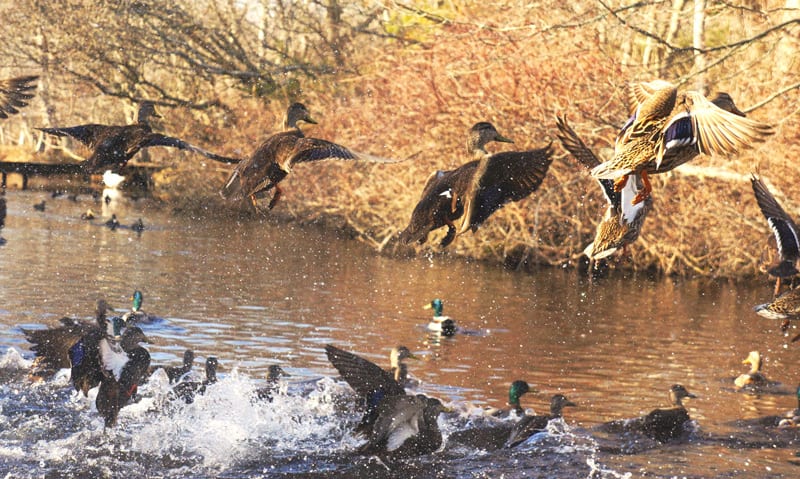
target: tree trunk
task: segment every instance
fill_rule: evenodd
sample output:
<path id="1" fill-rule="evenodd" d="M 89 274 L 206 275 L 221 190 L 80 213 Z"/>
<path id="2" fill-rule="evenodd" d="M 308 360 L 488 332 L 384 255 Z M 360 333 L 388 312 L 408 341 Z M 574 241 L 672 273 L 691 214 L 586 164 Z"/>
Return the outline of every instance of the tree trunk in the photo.
<path id="1" fill-rule="evenodd" d="M 702 51 L 705 47 L 704 41 L 705 25 L 705 16 L 706 0 L 694 0 L 693 31 L 694 66 L 696 76 L 695 83 L 695 89 L 700 92 L 705 93 L 705 81 L 706 59 L 705 55 Z"/>

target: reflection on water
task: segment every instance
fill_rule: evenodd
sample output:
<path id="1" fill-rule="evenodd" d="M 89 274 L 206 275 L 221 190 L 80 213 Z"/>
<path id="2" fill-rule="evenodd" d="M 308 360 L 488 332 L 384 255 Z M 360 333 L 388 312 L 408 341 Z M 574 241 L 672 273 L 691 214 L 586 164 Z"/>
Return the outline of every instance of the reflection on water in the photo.
<path id="1" fill-rule="evenodd" d="M 137 457 L 162 451 L 154 473 L 193 476 L 206 460 L 203 474 L 257 477 L 300 470 L 334 473 L 343 461 L 333 457 L 359 444 L 340 422 L 322 418 L 336 416 L 334 395 L 346 396 L 347 389 L 333 383 L 314 387 L 317 395 L 313 407 L 287 400 L 279 414 L 246 398 L 245 391 L 262 385 L 268 365 L 279 363 L 291 374 L 290 389 L 334 373 L 322 349 L 327 342 L 351 350 L 388 367 L 388 351 L 403 343 L 422 358 L 408 365 L 424 390 L 466 410 L 469 406 L 504 406 L 510 381 L 524 378 L 540 392 L 523 396 L 523 405 L 545 413 L 550 395 L 562 391 L 580 406 L 565 412 L 574 437 L 530 445 L 529 451 L 573 451 L 564 457 L 545 459 L 539 453 L 530 467 L 564 467 L 562 476 L 622 477 L 625 473 L 667 476 L 779 477 L 798 473 L 792 447 L 765 448 L 759 438 L 756 452 L 716 441 L 663 446 L 640 454 L 603 453 L 587 431 L 601 422 L 639 415 L 666 403 L 668 387 L 680 382 L 700 397 L 686 403 L 703 437 L 736 437 L 742 433 L 730 421 L 780 413 L 797 405 L 791 392 L 800 379 L 798 345 L 787 345 L 778 325 L 755 316 L 751 307 L 770 298 L 771 284 L 746 285 L 708 281 L 652 281 L 638 277 L 605 280 L 592 285 L 572 271 L 543 270 L 531 276 L 439 256 L 400 260 L 378 257 L 357 242 L 340 240 L 312 229 L 267 220 L 242 222 L 176 217 L 146 202 L 112 204 L 104 213 L 115 212 L 124 226 L 141 217 L 147 229 L 140 235 L 128 228 L 111 231 L 101 225 L 108 217 L 89 222 L 78 218 L 89 206 L 100 210 L 87 196 L 75 201 L 48 198 L 45 213 L 32 208 L 45 194 L 11 192 L 7 196 L 9 210 L 0 259 L 0 352 L 12 347 L 27 353 L 28 346 L 19 328 L 55 323 L 62 315 L 91 318 L 97 297 L 104 297 L 116 308 L 127 308 L 134 288 L 144 291 L 144 309 L 165 318 L 165 322 L 145 327 L 154 364 L 179 364 L 186 347 L 195 350 L 197 370 L 208 355 L 218 356 L 225 389 L 194 406 L 192 422 L 148 422 L 149 413 L 128 412 L 117 435 L 131 457 L 116 457 L 110 462 L 94 457 L 98 470 L 115 469 Z M 85 400 L 77 400 L 55 382 L 36 386 L 33 395 L 25 395 L 24 376 L 0 379 L 1 427 L 39 445 L 31 449 L 0 434 L 0 463 L 29 464 L 16 455 L 43 455 L 32 463 L 57 461 L 58 454 L 43 450 L 72 446 L 81 436 L 102 442 L 103 433 Z M 470 470 L 519 478 L 520 452 L 507 452 L 466 460 L 446 448 L 419 475 L 444 468 L 454 476 L 472 477 Z M 732 378 L 747 370 L 740 362 L 752 348 L 762 351 L 767 376 L 784 383 L 788 394 L 757 396 L 733 392 Z M 42 402 L 77 424 L 68 439 L 18 410 L 7 411 L 24 396 L 33 404 L 37 393 L 50 395 Z M 445 313 L 476 334 L 432 340 L 425 328 L 430 312 L 421 308 L 436 296 L 444 300 Z M 265 436 L 282 443 L 278 455 L 267 461 L 273 444 Z M 208 464 L 217 454 L 236 457 L 236 461 Z M 225 409 L 234 420 L 219 419 L 219 408 Z M 230 446 L 212 444 L 221 437 L 218 426 Z M 50 414 L 39 405 L 35 414 Z M 109 454 L 103 447 L 95 455 Z"/>

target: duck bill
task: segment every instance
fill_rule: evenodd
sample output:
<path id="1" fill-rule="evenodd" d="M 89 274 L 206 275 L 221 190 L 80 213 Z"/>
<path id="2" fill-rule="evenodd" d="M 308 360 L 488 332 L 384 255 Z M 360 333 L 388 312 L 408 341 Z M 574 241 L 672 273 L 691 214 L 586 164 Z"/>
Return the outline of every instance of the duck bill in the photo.
<path id="1" fill-rule="evenodd" d="M 428 310 L 433 308 L 432 304 L 428 303 L 423 306 L 423 309 Z"/>
<path id="2" fill-rule="evenodd" d="M 309 116 L 304 119 L 305 122 L 312 124 L 318 124 L 318 122 L 313 119 Z"/>
<path id="3" fill-rule="evenodd" d="M 579 406 L 575 403 L 571 401 L 568 401 L 563 404 L 565 406 L 577 407 Z"/>
<path id="4" fill-rule="evenodd" d="M 498 135 L 495 139 L 495 141 L 500 142 L 510 143 L 514 143 L 514 141 L 512 139 Z"/>

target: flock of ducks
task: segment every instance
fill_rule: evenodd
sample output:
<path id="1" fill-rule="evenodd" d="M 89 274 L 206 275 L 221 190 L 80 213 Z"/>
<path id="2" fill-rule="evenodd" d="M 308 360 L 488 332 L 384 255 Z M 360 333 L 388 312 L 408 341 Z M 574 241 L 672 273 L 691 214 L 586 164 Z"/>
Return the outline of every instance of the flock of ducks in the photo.
<path id="1" fill-rule="evenodd" d="M 630 85 L 633 114 L 616 137 L 613 156 L 604 162 L 591 151 L 563 118 L 556 119 L 561 143 L 600 184 L 608 204 L 594 239 L 583 251 L 593 264 L 636 242 L 652 204 L 652 187 L 648 176 L 672 170 L 701 154 L 731 154 L 764 140 L 774 132 L 770 126 L 745 117 L 728 94 L 721 91 L 709 100 L 699 92 L 681 91 L 672 84 L 660 80 Z M 224 163 L 237 164 L 219 193 L 228 201 L 248 201 L 255 208 L 274 189 L 266 209 L 273 209 L 283 194 L 279 185 L 298 163 L 331 159 L 393 162 L 354 151 L 335 143 L 305 136 L 298 126 L 301 122 L 316 124 L 303 103 L 289 105 L 282 131 L 267 138 L 246 160 L 217 155 L 179 139 L 153 132 L 149 120 L 158 116 L 153 102 L 142 102 L 134 125 L 90 125 L 40 129 L 49 135 L 73 137 L 93 150 L 83 165 L 87 172 L 119 171 L 142 148 L 165 146 L 191 151 Z M 447 247 L 458 235 L 475 230 L 507 202 L 524 199 L 539 188 L 553 160 L 552 144 L 533 150 L 488 154 L 485 146 L 491 142 L 513 143 L 488 122 L 477 122 L 469 131 L 466 148 L 473 159 L 453 170 L 433 172 L 426 183 L 407 227 L 398 235 L 402 243 L 425 243 L 431 231 L 447 227 L 441 246 Z M 96 405 L 108 428 L 115 424 L 120 408 L 135 399 L 138 386 L 152 374 L 149 352 L 140 345 L 148 340 L 137 324 L 156 321 L 141 310 L 142 296 L 138 290 L 133 297 L 133 309 L 124 315 L 108 318 L 109 305 L 99 300 L 94 324 L 65 318 L 59 328 L 25 331 L 36 355 L 32 376 L 70 367 L 73 386 L 84 394 L 98 386 Z M 324 348 L 329 361 L 360 398 L 365 412 L 355 431 L 366 439 L 361 453 L 401 457 L 432 453 L 443 445 L 437 418 L 448 410 L 439 399 L 405 392 L 410 383 L 404 360 L 415 357 L 406 347 L 395 348 L 391 355 L 392 370 L 387 370 L 357 355 L 329 345 Z M 797 226 L 772 195 L 760 177 L 752 175 L 752 186 L 757 202 L 775 236 L 781 261 L 767 272 L 777 278 L 774 301 L 755 308 L 758 315 L 787 322 L 800 316 L 800 288 L 791 288 L 800 251 Z M 640 418 L 603 424 L 602 429 L 610 431 L 635 429 L 662 443 L 682 435 L 690 418 L 682 400 L 696 397 L 679 384 L 669 388 L 670 408 L 657 409 Z M 499 443 L 510 448 L 545 429 L 550 421 L 562 417 L 564 408 L 576 405 L 560 393 L 552 397 L 549 415 L 527 415 L 520 405 L 520 397 L 532 389 L 522 380 L 511 383 L 508 405 L 520 419 L 502 426 Z M 183 380 L 194 362 L 194 354 L 187 350 L 181 367 L 163 368 L 174 387 L 175 396 L 188 402 L 216 382 L 217 358 L 208 357 L 204 382 Z M 30 99 L 36 77 L 20 77 L 0 82 L 0 119 L 14 113 Z M 752 371 L 735 379 L 737 389 L 754 388 L 769 384 L 760 371 L 761 357 L 755 350 L 745 361 Z M 427 306 L 435 311 L 428 329 L 449 337 L 459 331 L 453 319 L 443 315 L 442 300 L 435 299 Z M 256 394 L 261 399 L 271 400 L 275 382 L 285 374 L 278 365 L 270 369 L 269 386 Z M 450 439 L 470 438 L 470 431 L 458 431 Z M 5 201 L 0 196 L 0 227 L 5 216 Z M 780 295 L 782 285 L 789 282 L 790 290 Z"/>

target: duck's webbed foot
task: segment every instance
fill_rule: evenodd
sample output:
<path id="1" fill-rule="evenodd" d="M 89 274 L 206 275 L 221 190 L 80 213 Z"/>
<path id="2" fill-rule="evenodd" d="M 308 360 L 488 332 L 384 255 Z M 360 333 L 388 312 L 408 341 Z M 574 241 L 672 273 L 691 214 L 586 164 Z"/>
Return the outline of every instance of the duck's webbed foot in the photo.
<path id="1" fill-rule="evenodd" d="M 632 205 L 638 204 L 647 199 L 650 195 L 652 191 L 652 187 L 647 174 L 645 171 L 642 171 L 641 175 L 643 186 L 642 190 L 640 190 L 632 201 Z"/>
<path id="2" fill-rule="evenodd" d="M 629 175 L 624 175 L 614 180 L 613 186 L 615 192 L 620 192 L 623 190 L 627 183 Z"/>
<path id="3" fill-rule="evenodd" d="M 447 224 L 448 229 L 447 233 L 439 245 L 443 248 L 448 246 L 455 239 L 456 233 L 456 227 L 451 223 Z"/>

